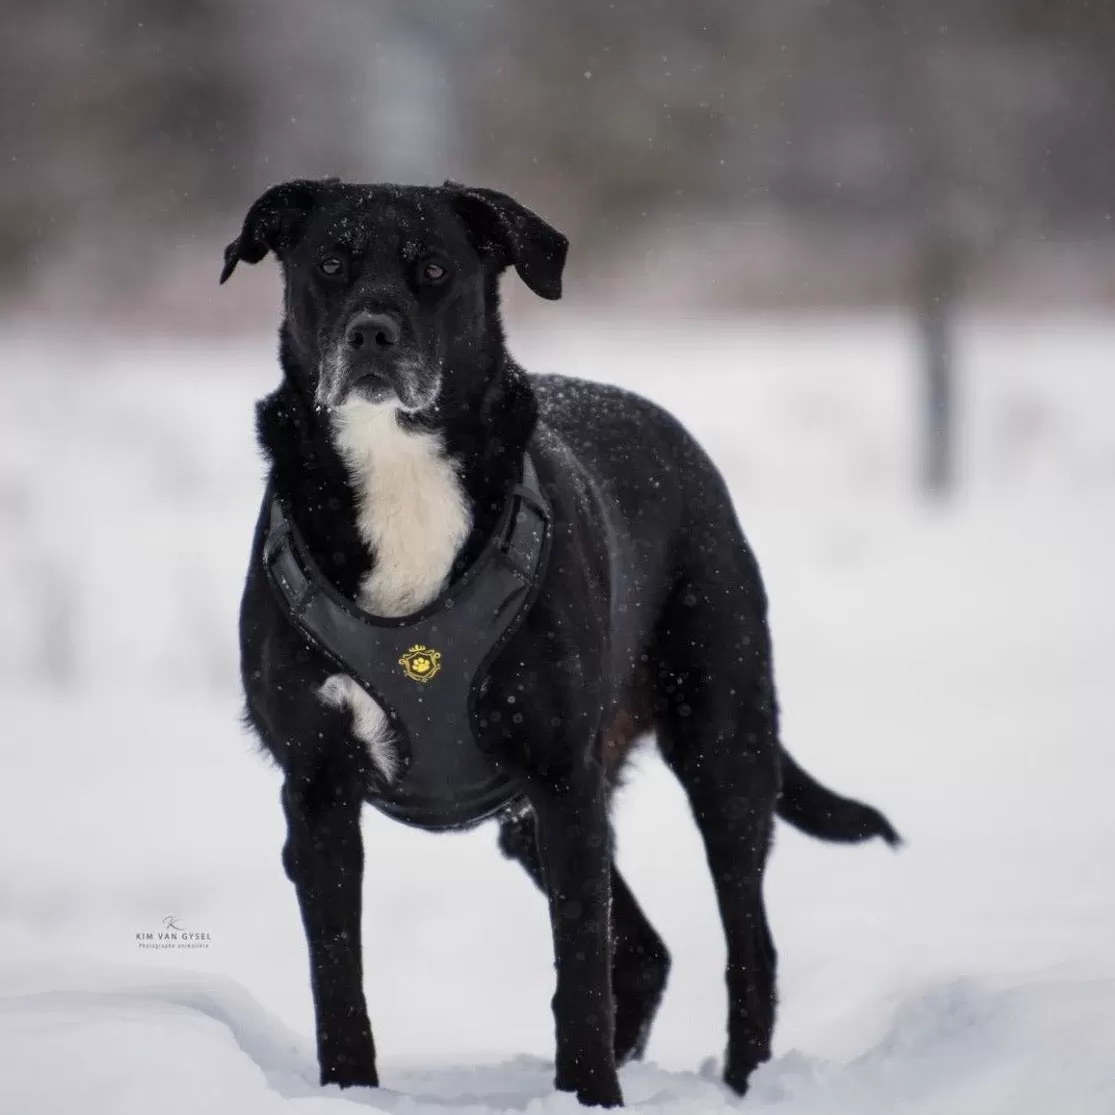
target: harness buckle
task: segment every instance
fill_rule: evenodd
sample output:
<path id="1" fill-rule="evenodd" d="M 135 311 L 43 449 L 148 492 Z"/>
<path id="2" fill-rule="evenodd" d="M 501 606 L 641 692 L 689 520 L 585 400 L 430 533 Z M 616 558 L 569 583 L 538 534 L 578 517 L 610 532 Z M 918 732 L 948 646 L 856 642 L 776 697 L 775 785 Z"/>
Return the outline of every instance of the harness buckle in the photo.
<path id="1" fill-rule="evenodd" d="M 282 517 L 276 521 L 273 519 L 269 527 L 267 536 L 264 541 L 262 551 L 262 559 L 264 566 L 270 568 L 280 548 L 291 535 L 291 527 L 286 518 Z"/>

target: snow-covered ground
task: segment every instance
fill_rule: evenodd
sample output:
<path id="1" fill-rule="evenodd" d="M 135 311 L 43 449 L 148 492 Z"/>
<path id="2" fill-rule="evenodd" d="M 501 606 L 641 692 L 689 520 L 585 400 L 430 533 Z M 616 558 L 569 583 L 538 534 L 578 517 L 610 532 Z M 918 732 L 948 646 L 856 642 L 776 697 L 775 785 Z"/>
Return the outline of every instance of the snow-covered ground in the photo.
<path id="1" fill-rule="evenodd" d="M 924 509 L 911 497 L 916 381 L 906 333 L 898 320 L 606 324 L 562 321 L 560 307 L 548 313 L 558 329 L 512 332 L 528 365 L 618 380 L 668 404 L 702 439 L 725 470 L 770 586 L 787 745 L 828 784 L 884 807 L 909 840 L 906 850 L 828 848 L 780 827 L 767 890 L 781 964 L 776 1055 L 741 1104 L 716 1082 L 723 1037 L 722 941 L 707 871 L 680 792 L 650 751 L 620 803 L 620 863 L 676 958 L 647 1062 L 621 1075 L 632 1109 L 686 1115 L 738 1109 L 787 1115 L 1110 1115 L 1115 1109 L 1115 498 L 1115 327 L 1093 321 L 980 323 L 965 329 L 964 496 L 948 509 Z M 551 1090 L 550 942 L 543 902 L 517 868 L 499 858 L 490 826 L 457 838 L 423 836 L 368 813 L 364 935 L 368 992 L 385 1090 L 347 1093 L 316 1088 L 305 950 L 292 891 L 281 871 L 278 779 L 239 726 L 234 616 L 262 472 L 251 439 L 251 403 L 276 377 L 270 337 L 205 348 L 105 340 L 69 347 L 13 332 L 0 343 L 0 724 L 0 1114 L 119 1115 L 566 1112 L 577 1106 Z M 150 948 L 165 919 L 201 939 L 194 948 Z"/>

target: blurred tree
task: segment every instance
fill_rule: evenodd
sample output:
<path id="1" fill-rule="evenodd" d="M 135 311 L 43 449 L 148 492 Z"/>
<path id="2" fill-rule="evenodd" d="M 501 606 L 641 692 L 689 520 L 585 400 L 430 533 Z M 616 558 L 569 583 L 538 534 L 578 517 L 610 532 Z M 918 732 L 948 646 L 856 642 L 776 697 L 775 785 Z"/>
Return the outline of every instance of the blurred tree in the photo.
<path id="1" fill-rule="evenodd" d="M 1115 18 L 1081 2 L 1072 18 L 1050 20 L 1050 5 L 1004 0 L 980 5 L 944 0 L 930 6 L 911 0 L 851 0 L 831 9 L 825 34 L 812 37 L 817 79 L 797 83 L 809 106 L 801 115 L 814 122 L 823 120 L 823 105 L 843 104 L 847 114 L 827 120 L 829 141 L 851 153 L 862 152 L 866 139 L 882 156 L 871 175 L 833 181 L 822 165 L 787 167 L 832 185 L 823 200 L 829 219 L 849 221 L 869 215 L 870 223 L 895 226 L 907 247 L 909 290 L 923 340 L 925 391 L 922 485 L 930 496 L 946 494 L 956 478 L 956 380 L 953 314 L 971 278 L 998 250 L 1021 239 L 1074 235 L 1109 220 L 1115 193 L 1115 160 L 1102 138 L 1115 103 L 1108 67 Z M 1082 166 L 1076 175 L 1051 154 L 1067 144 Z M 816 55 L 829 53 L 834 41 L 842 58 L 835 73 Z M 797 143 L 796 151 L 823 152 L 823 144 Z M 861 106 L 870 100 L 877 108 L 864 112 Z"/>
<path id="2" fill-rule="evenodd" d="M 180 235 L 198 220 L 198 207 L 220 206 L 243 188 L 244 153 L 250 131 L 252 92 L 238 62 L 240 40 L 234 10 L 217 0 L 181 4 L 175 0 L 127 0 L 90 4 L 75 0 L 46 5 L 29 0 L 6 0 L 5 34 L 0 40 L 0 71 L 5 85 L 0 120 L 10 170 L 0 179 L 0 282 L 21 279 L 29 268 L 51 256 L 116 239 L 117 247 L 147 240 L 146 229 L 162 226 Z M 116 276 L 123 281 L 130 267 L 144 268 L 140 252 L 115 251 Z"/>
<path id="3" fill-rule="evenodd" d="M 643 214 L 683 202 L 696 205 L 722 204 L 739 198 L 740 188 L 724 162 L 743 146 L 748 46 L 737 6 L 718 0 L 697 0 L 683 5 L 663 0 L 568 0 L 561 4 L 504 2 L 488 8 L 489 32 L 477 41 L 479 58 L 464 76 L 460 126 L 467 131 L 473 169 L 539 199 L 540 206 L 559 208 L 566 222 L 598 241 L 624 235 Z"/>
<path id="4" fill-rule="evenodd" d="M 809 228 L 854 231 L 864 243 L 896 244 L 906 278 L 900 297 L 915 309 L 924 351 L 925 413 L 922 482 L 928 493 L 945 493 L 955 477 L 956 409 L 953 314 L 971 277 L 1000 249 L 1024 240 L 1110 234 L 1115 195 L 1115 146 L 1107 135 L 1115 106 L 1115 7 L 1090 0 L 991 0 L 974 6 L 966 0 L 842 0 L 766 0 L 749 6 L 706 0 L 683 5 L 660 0 L 569 0 L 560 6 L 505 0 L 490 7 L 487 49 L 467 78 L 462 127 L 472 127 L 471 147 L 488 174 L 542 198 L 574 219 L 595 244 L 629 232 L 638 217 L 676 211 L 683 203 L 720 209 L 726 217 L 759 204 Z"/>
<path id="5" fill-rule="evenodd" d="M 1095 242 L 1114 231 L 1115 150 L 1108 133 L 1115 106 L 1115 6 L 1096 0 L 840 0 L 689 0 L 455 0 L 320 0 L 311 7 L 291 0 L 54 0 L 5 0 L 5 35 L 0 40 L 0 123 L 9 167 L 0 180 L 0 283 L 23 285 L 36 267 L 87 247 L 120 285 L 145 290 L 154 240 L 214 236 L 213 223 L 235 220 L 254 193 L 284 176 L 328 174 L 421 180 L 471 176 L 522 193 L 575 234 L 585 253 L 609 253 L 645 223 L 701 214 L 731 234 L 756 213 L 779 222 L 815 271 L 841 239 L 862 249 L 820 295 L 849 299 L 858 291 L 916 306 L 926 347 L 926 487 L 943 491 L 954 471 L 953 311 L 987 263 L 1020 242 Z M 769 294 L 792 303 L 814 293 L 809 281 L 789 290 L 773 278 Z M 740 252 L 726 240 L 715 249 L 727 259 Z"/>
<path id="6" fill-rule="evenodd" d="M 375 79 L 388 68 L 422 4 L 386 0 L 354 5 L 345 0 L 318 0 L 311 10 L 290 0 L 103 0 L 56 0 L 50 6 L 30 0 L 5 0 L 5 34 L 0 39 L 0 128 L 9 165 L 0 182 L 0 284 L 22 284 L 36 268 L 73 255 L 82 269 L 108 265 L 113 287 L 133 296 L 151 282 L 150 252 L 210 231 L 215 220 L 237 218 L 255 194 L 281 177 L 334 174 L 368 177 L 395 163 L 410 172 L 444 162 L 447 112 L 428 96 L 405 118 L 411 134 L 405 148 L 399 143 L 398 98 L 423 91 L 423 47 L 434 41 L 419 34 L 412 80 L 393 92 Z M 431 133 L 423 144 L 416 121 L 420 116 Z"/>

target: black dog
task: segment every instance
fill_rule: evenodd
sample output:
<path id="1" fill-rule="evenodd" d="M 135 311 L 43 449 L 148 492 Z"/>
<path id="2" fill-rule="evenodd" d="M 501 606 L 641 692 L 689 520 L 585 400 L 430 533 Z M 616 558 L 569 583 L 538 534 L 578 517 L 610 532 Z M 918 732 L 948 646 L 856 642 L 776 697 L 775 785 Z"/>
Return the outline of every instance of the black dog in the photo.
<path id="1" fill-rule="evenodd" d="M 775 952 L 764 911 L 762 884 L 775 813 L 814 837 L 846 842 L 898 837 L 880 812 L 817 785 L 780 747 L 764 587 L 720 473 L 674 418 L 623 391 L 560 378 L 529 378 L 507 354 L 499 313 L 498 278 L 508 265 L 542 298 L 559 298 L 567 240 L 507 195 L 484 189 L 349 185 L 330 180 L 286 182 L 258 198 L 226 254 L 223 282 L 239 261 L 259 262 L 270 250 L 284 265 L 285 313 L 279 336 L 283 384 L 258 406 L 258 435 L 271 467 L 241 606 L 242 674 L 249 720 L 284 773 L 285 869 L 295 886 L 308 940 L 322 1082 L 375 1086 L 379 1078 L 361 978 L 362 804 L 386 804 L 407 781 L 417 737 L 366 676 L 360 681 L 307 625 L 310 595 L 342 626 L 371 614 L 368 637 L 407 636 L 405 616 L 424 616 L 454 586 L 485 582 L 475 569 L 512 570 L 533 596 L 476 680 L 469 706 L 438 710 L 501 787 L 500 848 L 524 866 L 549 899 L 556 961 L 556 1086 L 593 1105 L 622 1103 L 615 1065 L 641 1053 L 666 982 L 669 956 L 612 861 L 608 797 L 635 739 L 651 731 L 689 798 L 707 852 L 727 940 L 728 1034 L 725 1080 L 739 1094 L 769 1053 L 775 1006 Z M 398 661 L 425 700 L 453 670 L 431 647 Z M 513 569 L 507 523 L 521 523 L 525 507 L 536 515 L 548 554 L 528 542 L 527 568 Z M 536 496 L 526 493 L 526 457 L 537 472 Z M 297 558 L 277 582 L 267 563 L 292 562 Z M 445 608 L 443 630 L 465 638 Z M 367 668 L 395 671 L 394 659 Z"/>

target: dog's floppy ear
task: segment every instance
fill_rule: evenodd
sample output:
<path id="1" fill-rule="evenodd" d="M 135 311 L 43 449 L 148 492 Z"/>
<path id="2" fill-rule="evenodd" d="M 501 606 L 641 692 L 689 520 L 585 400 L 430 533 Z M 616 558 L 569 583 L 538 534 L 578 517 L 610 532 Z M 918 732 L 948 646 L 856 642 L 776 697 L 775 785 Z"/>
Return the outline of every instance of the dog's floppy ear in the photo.
<path id="1" fill-rule="evenodd" d="M 562 297 L 562 275 L 568 248 L 568 239 L 536 214 L 507 195 L 492 189 L 466 187 L 448 180 L 444 185 L 455 207 L 471 233 L 478 251 L 496 258 L 502 268 L 512 263 L 525 284 L 540 297 L 553 300 Z"/>
<path id="2" fill-rule="evenodd" d="M 337 179 L 293 180 L 271 187 L 253 203 L 246 216 L 240 234 L 225 248 L 223 268 L 219 279 L 222 284 L 231 276 L 238 262 L 257 263 L 270 251 L 279 255 L 291 249 L 297 243 L 306 220 L 317 204 L 323 188 L 336 183 Z"/>

